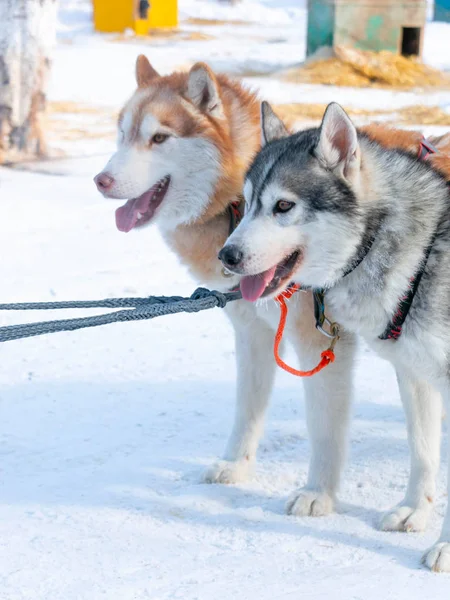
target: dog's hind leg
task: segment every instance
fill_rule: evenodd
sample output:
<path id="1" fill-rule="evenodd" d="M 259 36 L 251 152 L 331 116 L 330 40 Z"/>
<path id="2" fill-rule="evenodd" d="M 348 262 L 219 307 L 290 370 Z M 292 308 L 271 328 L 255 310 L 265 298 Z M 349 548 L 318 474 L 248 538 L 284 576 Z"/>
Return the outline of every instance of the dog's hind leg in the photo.
<path id="1" fill-rule="evenodd" d="M 273 354 L 274 330 L 268 326 L 266 322 L 256 316 L 255 306 L 248 303 L 239 302 L 227 308 L 227 312 L 235 328 L 237 373 L 237 395 L 235 421 L 223 460 L 218 462 L 206 471 L 203 479 L 209 483 L 233 483 L 247 479 L 255 463 L 257 449 L 263 431 L 265 414 L 273 384 L 275 369 Z"/>
<path id="2" fill-rule="evenodd" d="M 381 521 L 381 529 L 387 531 L 423 531 L 427 525 L 433 504 L 436 484 L 435 482 L 439 466 L 442 419 L 442 399 L 440 393 L 427 382 L 414 380 L 409 372 L 397 368 L 397 376 L 402 402 L 406 413 L 411 460 L 410 476 L 407 490 L 404 500 L 398 505 L 384 515 Z"/>
<path id="3" fill-rule="evenodd" d="M 337 491 L 339 486 L 342 469 L 346 458 L 349 416 L 352 393 L 352 369 L 355 346 L 354 336 L 343 333 L 336 350 L 336 362 L 314 376 L 304 380 L 306 401 L 307 424 L 312 453 L 309 466 L 307 485 L 293 493 L 289 499 L 286 507 L 289 514 L 301 516 L 325 516 L 333 511 Z M 304 304 L 298 312 L 297 332 L 294 341 L 302 369 L 309 369 L 314 366 L 327 344 L 326 338 L 315 330 L 311 296 L 304 294 L 302 298 Z"/>
<path id="4" fill-rule="evenodd" d="M 450 497 L 450 446 L 449 444 L 448 463 L 448 477 L 447 484 L 448 488 L 447 499 L 447 508 L 440 537 L 437 543 L 429 550 L 425 554 L 423 558 L 423 563 L 433 571 L 450 573 L 450 505 L 449 501 Z M 446 386 L 443 390 L 443 394 L 445 401 L 445 405 L 447 416 L 447 422 L 450 426 L 450 386 Z"/>

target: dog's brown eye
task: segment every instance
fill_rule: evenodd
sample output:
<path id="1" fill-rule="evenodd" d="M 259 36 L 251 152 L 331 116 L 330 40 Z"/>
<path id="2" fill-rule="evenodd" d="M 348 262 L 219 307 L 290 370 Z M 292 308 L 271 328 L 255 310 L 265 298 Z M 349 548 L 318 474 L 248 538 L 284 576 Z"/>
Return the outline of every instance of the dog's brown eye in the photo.
<path id="1" fill-rule="evenodd" d="M 293 202 L 288 201 L 284 200 L 279 200 L 275 205 L 274 209 L 274 213 L 285 213 L 292 209 L 295 205 L 295 203 Z"/>
<path id="2" fill-rule="evenodd" d="M 169 136 L 165 134 L 158 133 L 153 136 L 151 141 L 154 143 L 159 144 L 161 144 L 166 141 Z"/>

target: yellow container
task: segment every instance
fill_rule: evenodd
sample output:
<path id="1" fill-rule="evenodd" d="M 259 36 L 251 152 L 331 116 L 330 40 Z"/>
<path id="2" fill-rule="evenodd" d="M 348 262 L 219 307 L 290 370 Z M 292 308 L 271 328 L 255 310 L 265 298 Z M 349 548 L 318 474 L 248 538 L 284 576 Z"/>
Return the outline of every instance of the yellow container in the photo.
<path id="1" fill-rule="evenodd" d="M 149 12 L 149 20 L 150 28 L 163 28 L 176 27 L 178 24 L 178 0 L 149 0 L 151 6 Z"/>
<path id="2" fill-rule="evenodd" d="M 122 32 L 128 28 L 133 28 L 135 17 L 135 6 L 133 0 L 93 0 L 94 18 L 94 26 L 96 31 L 103 32 Z"/>
<path id="3" fill-rule="evenodd" d="M 177 0 L 149 0 L 150 6 L 144 19 L 139 13 L 140 0 L 93 0 L 94 16 L 94 26 L 96 31 L 103 32 L 123 32 L 126 28 L 134 29 L 138 35 L 146 35 L 151 28 L 161 28 L 176 27 L 178 24 L 178 4 Z"/>
<path id="4" fill-rule="evenodd" d="M 134 23 L 134 30 L 137 35 L 146 36 L 149 32 L 150 27 L 148 19 L 147 20 L 143 19 L 136 19 Z"/>

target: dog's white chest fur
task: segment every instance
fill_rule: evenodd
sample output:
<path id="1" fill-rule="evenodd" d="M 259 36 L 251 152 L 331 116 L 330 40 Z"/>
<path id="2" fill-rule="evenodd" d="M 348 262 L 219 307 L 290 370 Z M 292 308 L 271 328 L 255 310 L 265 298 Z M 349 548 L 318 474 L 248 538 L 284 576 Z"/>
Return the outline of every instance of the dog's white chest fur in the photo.
<path id="1" fill-rule="evenodd" d="M 272 348 L 275 337 L 275 333 L 279 325 L 281 312 L 278 304 L 275 299 L 261 300 L 255 304 L 243 300 L 227 305 L 226 310 L 236 327 L 244 327 L 250 323 L 256 321 L 263 322 L 274 332 L 270 343 Z M 288 308 L 288 313 L 283 341 L 290 340 L 297 341 L 299 334 L 308 337 L 315 328 L 315 324 L 313 312 L 312 293 L 299 292 L 290 299 L 286 301 Z M 324 336 L 324 350 L 328 340 Z M 302 318 L 298 318 L 300 314 Z M 296 367 L 299 365 L 292 365 Z"/>

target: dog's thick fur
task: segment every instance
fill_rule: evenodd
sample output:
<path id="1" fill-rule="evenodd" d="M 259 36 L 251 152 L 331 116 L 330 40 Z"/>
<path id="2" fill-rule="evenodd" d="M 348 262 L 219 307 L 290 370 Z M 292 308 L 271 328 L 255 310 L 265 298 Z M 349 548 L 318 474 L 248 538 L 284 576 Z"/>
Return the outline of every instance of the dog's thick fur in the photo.
<path id="1" fill-rule="evenodd" d="M 368 344 L 394 365 L 407 418 L 411 460 L 411 473 L 405 500 L 383 517 L 382 529 L 399 531 L 419 531 L 425 528 L 432 508 L 439 457 L 443 397 L 450 415 L 450 335 L 447 325 L 450 315 L 450 222 L 449 161 L 445 154 L 436 155 L 430 162 L 417 160 L 417 147 L 411 149 L 407 136 L 398 150 L 385 136 L 383 148 L 369 132 L 358 132 L 342 108 L 332 103 L 326 111 L 321 127 L 288 136 L 281 123 L 267 105 L 263 112 L 264 139 L 269 142 L 262 150 L 249 170 L 244 189 L 248 210 L 241 224 L 229 239 L 221 256 L 235 257 L 226 266 L 243 277 L 251 278 L 268 271 L 295 251 L 300 255 L 291 279 L 308 287 L 326 289 L 326 309 L 347 331 L 362 335 Z M 423 275 L 398 340 L 380 340 L 413 278 L 422 268 Z M 424 555 L 424 563 L 433 570 L 450 572 L 450 513 L 447 509 L 440 540 Z M 337 420 L 321 427 L 323 449 L 328 446 L 348 414 L 335 414 Z M 448 138 L 433 140 L 441 149 L 448 150 Z M 341 356 L 338 352 L 334 367 L 339 369 Z"/>
<path id="2" fill-rule="evenodd" d="M 217 256 L 229 233 L 229 219 L 226 208 L 241 195 L 246 170 L 260 145 L 260 102 L 239 84 L 214 73 L 204 64 L 196 64 L 189 73 L 176 73 L 161 78 L 144 57 L 140 56 L 136 68 L 138 88 L 120 113 L 118 150 L 101 174 L 112 178 L 106 189 L 98 184 L 103 194 L 110 198 L 133 198 L 145 193 L 167 175 L 171 176 L 170 185 L 154 217 L 169 245 L 198 281 L 218 290 L 228 290 L 239 283 L 239 277 L 225 277 Z M 232 483 L 245 479 L 253 467 L 275 371 L 273 352 L 274 331 L 279 315 L 275 302 L 258 307 L 247 302 L 235 302 L 227 307 L 226 311 L 235 329 L 237 362 L 237 399 L 235 424 L 223 459 L 206 471 L 205 478 L 208 482 Z M 312 453 L 306 486 L 294 493 L 288 503 L 288 512 L 297 515 L 326 515 L 332 511 L 344 460 L 350 400 L 354 341 L 353 334 L 344 334 L 339 345 L 337 365 L 332 365 L 321 374 L 305 382 L 307 417 Z M 324 339 L 314 328 L 311 295 L 299 293 L 290 303 L 288 333 L 297 351 L 302 367 L 311 368 L 324 348 Z M 388 145 L 399 139 L 396 131 L 375 127 L 369 134 Z M 417 151 L 420 138 L 417 133 L 405 133 L 402 143 Z M 158 131 L 170 135 L 162 145 L 149 142 Z"/>

